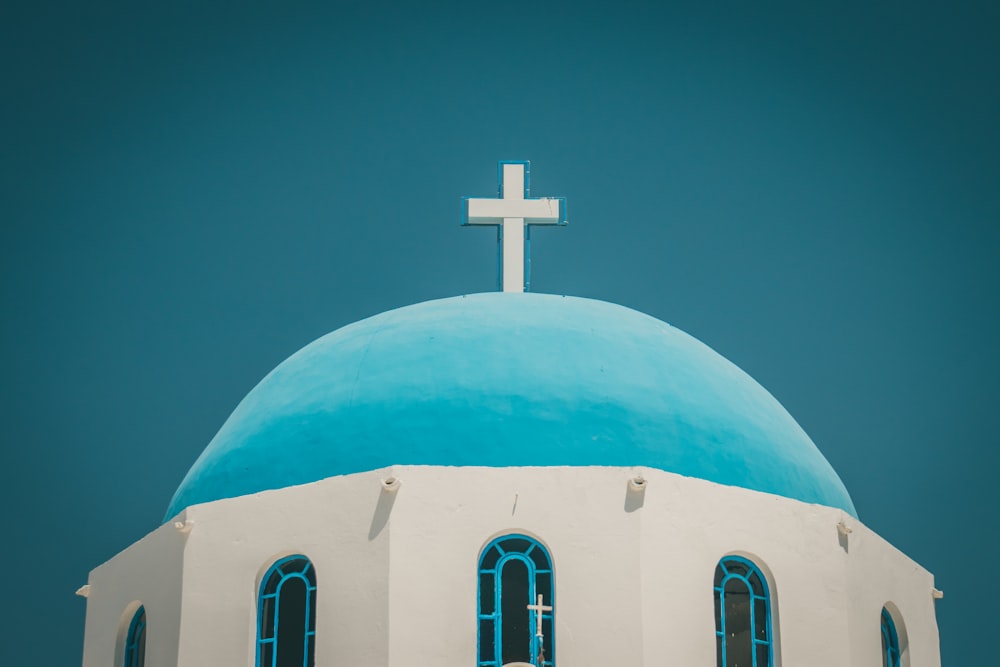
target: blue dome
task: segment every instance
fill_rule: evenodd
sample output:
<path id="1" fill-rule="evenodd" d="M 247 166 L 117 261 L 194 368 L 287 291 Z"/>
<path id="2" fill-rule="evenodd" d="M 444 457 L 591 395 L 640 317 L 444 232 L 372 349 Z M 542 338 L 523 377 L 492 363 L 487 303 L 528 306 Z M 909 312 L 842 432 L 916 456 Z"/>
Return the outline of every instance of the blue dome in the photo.
<path id="1" fill-rule="evenodd" d="M 852 501 L 837 474 L 789 413 L 752 378 L 699 341 L 659 320 L 625 307 L 588 299 L 537 294 L 488 293 L 427 302 L 386 312 L 337 330 L 306 346 L 272 371 L 242 401 L 187 474 L 168 507 L 168 518 L 190 505 L 399 464 L 502 467 L 575 465 L 644 466 L 842 509 L 856 516 Z"/>

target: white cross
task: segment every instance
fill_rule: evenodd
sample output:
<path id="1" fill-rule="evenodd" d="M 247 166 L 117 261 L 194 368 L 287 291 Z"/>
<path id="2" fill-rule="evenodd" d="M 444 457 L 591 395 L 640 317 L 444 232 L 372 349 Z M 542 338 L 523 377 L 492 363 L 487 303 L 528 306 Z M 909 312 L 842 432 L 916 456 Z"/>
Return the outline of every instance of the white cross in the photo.
<path id="1" fill-rule="evenodd" d="M 536 612 L 536 637 L 541 638 L 543 637 L 542 626 L 542 619 L 543 612 L 553 610 L 552 606 L 543 605 L 543 597 L 540 593 L 537 597 L 537 604 L 533 605 L 531 604 L 527 605 L 527 609 Z"/>
<path id="2" fill-rule="evenodd" d="M 525 292 L 530 285 L 530 225 L 567 225 L 565 197 L 528 198 L 530 162 L 524 161 L 500 161 L 499 166 L 499 198 L 465 198 L 463 202 L 463 225 L 493 225 L 498 227 L 498 243 L 502 240 L 500 265 L 502 292 Z"/>

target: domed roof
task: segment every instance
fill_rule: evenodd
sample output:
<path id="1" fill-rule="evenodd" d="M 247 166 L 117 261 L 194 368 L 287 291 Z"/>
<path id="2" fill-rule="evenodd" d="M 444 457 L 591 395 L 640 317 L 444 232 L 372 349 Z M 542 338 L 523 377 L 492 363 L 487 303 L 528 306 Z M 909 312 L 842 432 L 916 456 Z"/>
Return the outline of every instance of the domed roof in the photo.
<path id="1" fill-rule="evenodd" d="M 588 299 L 537 294 L 488 293 L 437 300 L 389 311 L 347 326 L 316 340 L 279 365 L 245 397 L 187 474 L 169 505 L 168 518 L 190 505 L 399 464 L 467 466 L 644 466 L 843 509 L 855 516 L 854 506 L 840 478 L 799 425 L 763 387 L 709 347 L 662 321 L 622 306 Z"/>

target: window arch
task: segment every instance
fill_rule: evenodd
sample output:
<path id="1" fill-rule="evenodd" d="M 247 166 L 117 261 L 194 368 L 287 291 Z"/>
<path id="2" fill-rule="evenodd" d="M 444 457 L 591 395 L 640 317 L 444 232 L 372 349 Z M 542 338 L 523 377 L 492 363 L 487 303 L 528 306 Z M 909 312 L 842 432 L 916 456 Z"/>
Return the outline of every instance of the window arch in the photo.
<path id="1" fill-rule="evenodd" d="M 900 667 L 900 651 L 898 634 L 892 616 L 887 609 L 883 607 L 881 613 L 880 627 L 882 651 L 882 663 L 883 667 Z"/>
<path id="2" fill-rule="evenodd" d="M 553 667 L 555 658 L 554 625 L 554 598 L 553 575 L 550 556 L 544 546 L 535 539 L 519 534 L 510 534 L 495 539 L 484 548 L 479 558 L 478 575 L 478 667 L 496 667 L 515 662 L 524 662 L 543 667 Z M 542 637 L 538 638 L 539 617 Z"/>
<path id="3" fill-rule="evenodd" d="M 315 569 L 307 557 L 300 555 L 294 555 L 283 558 L 272 564 L 263 577 L 258 597 L 258 609 L 256 667 L 314 667 L 315 636 L 316 575 Z"/>
<path id="4" fill-rule="evenodd" d="M 124 667 L 144 667 L 146 639 L 146 615 L 144 606 L 140 606 L 133 616 L 126 634 L 123 663 Z"/>
<path id="5" fill-rule="evenodd" d="M 773 667 L 773 655 L 770 598 L 766 580 L 760 569 L 750 560 L 737 556 L 722 558 L 716 569 L 714 581 L 714 591 L 717 655 L 717 666 L 722 667 Z"/>

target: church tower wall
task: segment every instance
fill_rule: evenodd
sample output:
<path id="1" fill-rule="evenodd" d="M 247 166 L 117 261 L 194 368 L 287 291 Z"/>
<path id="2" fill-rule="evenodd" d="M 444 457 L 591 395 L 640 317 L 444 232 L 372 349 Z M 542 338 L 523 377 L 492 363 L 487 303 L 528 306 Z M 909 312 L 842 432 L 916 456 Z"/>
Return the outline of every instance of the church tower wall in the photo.
<path id="1" fill-rule="evenodd" d="M 677 664 L 710 665 L 716 660 L 713 578 L 719 559 L 736 555 L 752 561 L 766 577 L 770 597 L 774 666 L 837 667 L 877 663 L 879 648 L 879 615 L 884 604 L 894 612 L 903 647 L 903 667 L 939 667 L 931 575 L 843 511 L 653 469 L 612 467 L 538 467 L 518 468 L 396 466 L 191 507 L 177 518 L 184 530 L 169 522 L 92 573 L 85 667 L 121 663 L 115 657 L 117 637 L 134 600 L 148 609 L 147 665 L 255 664 L 258 592 L 268 567 L 283 556 L 302 555 L 311 561 L 317 577 L 316 664 L 383 666 L 476 664 L 478 559 L 485 546 L 498 536 L 517 533 L 533 538 L 549 552 L 554 574 L 554 602 L 556 663 L 584 667 L 621 663 L 660 665 L 666 656 Z"/>

